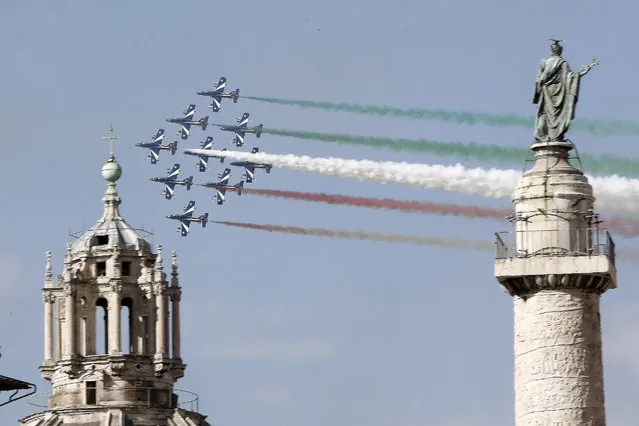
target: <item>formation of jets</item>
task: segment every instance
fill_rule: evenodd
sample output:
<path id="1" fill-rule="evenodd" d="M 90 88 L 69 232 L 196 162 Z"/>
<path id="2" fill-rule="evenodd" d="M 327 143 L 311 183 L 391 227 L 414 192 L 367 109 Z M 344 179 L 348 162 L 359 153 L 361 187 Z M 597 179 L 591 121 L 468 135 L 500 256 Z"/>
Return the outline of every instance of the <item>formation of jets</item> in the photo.
<path id="1" fill-rule="evenodd" d="M 230 162 L 230 166 L 243 167 L 245 172 L 242 176 L 243 180 L 234 184 L 230 184 L 231 174 L 231 168 L 226 168 L 217 177 L 217 181 L 197 185 L 208 188 L 215 189 L 216 195 L 212 198 L 220 205 L 224 205 L 227 191 L 236 192 L 238 196 L 242 194 L 244 183 L 251 183 L 255 181 L 255 169 L 263 169 L 269 174 L 273 165 L 248 161 Z M 179 125 L 178 133 L 185 142 L 191 135 L 191 126 L 200 126 L 202 131 L 207 131 L 209 115 L 196 120 L 196 104 L 190 104 L 183 112 L 181 117 L 166 118 L 167 122 Z M 176 188 L 183 185 L 189 192 L 193 184 L 193 175 L 179 180 L 180 164 L 176 163 L 167 171 L 167 176 L 149 178 L 151 181 L 165 184 L 162 193 L 167 201 L 176 196 Z M 255 134 L 256 138 L 260 138 L 263 128 L 262 123 L 249 128 L 250 118 L 250 113 L 243 113 L 235 125 L 223 125 L 213 124 L 223 131 L 234 132 L 232 143 L 237 147 L 244 146 L 246 134 Z M 151 136 L 151 141 L 136 143 L 135 146 L 150 150 L 148 157 L 151 164 L 156 164 L 160 159 L 160 151 L 165 150 L 174 155 L 177 150 L 178 140 L 167 144 L 163 144 L 166 134 L 164 128 L 159 128 L 155 135 Z M 238 102 L 240 92 L 239 88 L 229 92 L 225 92 L 227 81 L 226 77 L 221 77 L 213 89 L 198 91 L 198 95 L 210 97 L 212 102 L 207 106 L 215 112 L 220 112 L 223 98 L 232 99 L 234 104 Z M 191 223 L 201 223 L 203 229 L 208 221 L 208 212 L 194 217 L 195 201 L 191 200 L 183 209 L 182 213 L 167 215 L 166 218 L 179 221 L 178 231 L 183 236 L 189 235 Z M 207 172 L 210 158 L 219 158 L 221 163 L 224 163 L 224 157 L 211 154 L 198 154 L 186 152 L 186 154 L 197 156 L 196 168 L 201 172 Z M 213 136 L 209 136 L 199 145 L 202 150 L 212 150 L 214 146 L 214 140 Z M 258 153 L 260 148 L 254 147 L 251 152 Z"/>

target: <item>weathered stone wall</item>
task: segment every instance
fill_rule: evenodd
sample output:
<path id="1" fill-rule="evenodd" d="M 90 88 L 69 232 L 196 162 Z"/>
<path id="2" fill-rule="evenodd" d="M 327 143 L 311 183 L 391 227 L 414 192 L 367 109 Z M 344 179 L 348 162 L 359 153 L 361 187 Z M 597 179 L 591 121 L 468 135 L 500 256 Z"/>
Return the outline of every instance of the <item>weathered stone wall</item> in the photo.
<path id="1" fill-rule="evenodd" d="M 605 420 L 601 335 L 599 305 L 599 295 L 576 290 L 545 290 L 526 297 L 514 297 L 515 335 L 514 349 L 515 355 L 515 426 L 605 426 Z"/>

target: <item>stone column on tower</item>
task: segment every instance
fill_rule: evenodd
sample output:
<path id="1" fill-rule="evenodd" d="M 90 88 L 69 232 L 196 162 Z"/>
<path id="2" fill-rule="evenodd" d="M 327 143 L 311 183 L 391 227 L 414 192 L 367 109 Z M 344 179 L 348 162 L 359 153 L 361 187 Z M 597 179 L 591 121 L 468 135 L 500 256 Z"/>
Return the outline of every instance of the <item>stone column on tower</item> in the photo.
<path id="1" fill-rule="evenodd" d="M 75 353 L 75 315 L 74 296 L 71 288 L 67 287 L 65 291 L 65 349 L 66 347 L 65 356 L 67 358 L 71 358 Z"/>
<path id="2" fill-rule="evenodd" d="M 166 276 L 163 270 L 162 245 L 158 245 L 157 250 L 158 254 L 157 255 L 155 271 L 155 282 L 154 289 L 155 293 L 157 310 L 156 319 L 156 356 L 162 357 L 167 355 L 167 349 L 166 345 L 167 339 L 167 307 L 165 281 Z"/>
<path id="3" fill-rule="evenodd" d="M 48 365 L 53 363 L 54 356 L 53 351 L 53 297 L 49 290 L 53 287 L 52 279 L 53 277 L 52 271 L 51 256 L 51 251 L 47 251 L 46 256 L 45 279 L 45 283 L 43 295 L 44 301 L 44 364 Z"/>
<path id="4" fill-rule="evenodd" d="M 121 353 L 121 326 L 120 321 L 121 301 L 121 297 L 119 293 L 117 283 L 111 287 L 113 289 L 108 302 L 108 347 L 109 353 Z"/>
<path id="5" fill-rule="evenodd" d="M 599 228 L 594 213 L 594 198 L 592 188 L 582 171 L 572 166 L 568 156 L 574 145 L 563 141 L 534 143 L 531 148 L 535 155 L 534 166 L 525 172 L 513 196 L 516 225 L 515 231 L 497 234 L 496 278 L 514 301 L 515 403 L 515 425 L 580 425 L 605 426 L 605 417 L 601 336 L 599 305 L 600 296 L 608 289 L 616 287 L 616 274 L 613 242 L 607 230 Z"/>
<path id="6" fill-rule="evenodd" d="M 179 287 L 177 259 L 177 255 L 174 250 L 172 253 L 172 276 L 171 283 L 172 319 L 172 358 L 178 361 L 181 357 L 180 350 L 180 305 L 181 291 Z"/>

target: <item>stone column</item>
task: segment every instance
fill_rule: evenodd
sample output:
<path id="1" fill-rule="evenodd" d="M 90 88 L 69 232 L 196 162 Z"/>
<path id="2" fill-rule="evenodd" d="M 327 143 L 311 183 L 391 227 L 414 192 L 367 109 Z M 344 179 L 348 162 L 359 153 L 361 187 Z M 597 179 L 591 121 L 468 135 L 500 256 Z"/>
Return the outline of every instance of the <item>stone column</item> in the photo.
<path id="1" fill-rule="evenodd" d="M 165 290 L 160 284 L 156 288 L 156 304 L 157 308 L 156 321 L 156 354 L 167 354 L 166 343 L 167 339 L 166 335 L 167 329 L 167 304 Z"/>
<path id="2" fill-rule="evenodd" d="M 119 292 L 114 292 L 109 299 L 111 299 L 108 305 L 108 344 L 109 353 L 121 352 L 121 336 L 120 313 L 121 309 L 120 302 L 120 296 Z"/>
<path id="3" fill-rule="evenodd" d="M 579 424 L 597 426 L 605 426 L 605 420 L 601 334 L 599 306 L 600 295 L 579 290 L 545 290 L 526 298 L 514 297 L 515 318 L 515 414 L 517 426 L 524 426 L 541 424 L 564 425 Z"/>
<path id="4" fill-rule="evenodd" d="M 60 302 L 58 301 L 55 306 L 56 310 L 55 319 L 55 331 L 57 338 L 55 341 L 55 357 L 57 360 L 61 359 L 63 354 L 62 349 L 62 337 L 63 333 L 62 330 L 62 326 L 60 318 Z"/>
<path id="5" fill-rule="evenodd" d="M 65 311 L 66 315 L 65 322 L 65 347 L 66 351 L 65 356 L 70 357 L 75 354 L 76 331 L 75 322 L 75 299 L 73 294 L 71 290 L 69 289 L 65 298 Z"/>
<path id="6" fill-rule="evenodd" d="M 47 293 L 44 297 L 44 360 L 45 364 L 49 363 L 53 361 L 53 300 L 51 295 Z"/>
<path id="7" fill-rule="evenodd" d="M 179 308 L 180 304 L 180 296 L 179 291 L 172 298 L 172 358 L 177 359 L 181 357 L 180 350 L 180 312 Z"/>

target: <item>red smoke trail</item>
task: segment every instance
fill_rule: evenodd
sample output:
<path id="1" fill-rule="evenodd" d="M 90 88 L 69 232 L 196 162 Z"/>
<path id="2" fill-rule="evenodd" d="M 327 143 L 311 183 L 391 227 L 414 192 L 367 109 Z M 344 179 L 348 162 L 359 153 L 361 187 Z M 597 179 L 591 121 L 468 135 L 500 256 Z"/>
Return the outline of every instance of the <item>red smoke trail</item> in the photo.
<path id="1" fill-rule="evenodd" d="M 494 250 L 494 243 L 486 241 L 473 241 L 460 238 L 443 238 L 407 235 L 374 233 L 373 232 L 353 231 L 335 230 L 319 228 L 308 228 L 263 224 L 223 221 L 215 221 L 214 223 L 230 226 L 237 227 L 274 232 L 304 235 L 322 236 L 335 238 L 367 240 L 402 243 L 406 243 L 420 245 L 432 245 L 459 248 L 483 250 Z"/>
<path id="2" fill-rule="evenodd" d="M 414 201 L 406 201 L 383 198 L 358 197 L 323 193 L 313 193 L 264 189 L 244 188 L 243 192 L 256 195 L 271 197 L 292 199 L 331 204 L 395 210 L 407 212 L 462 216 L 474 218 L 486 218 L 504 220 L 506 216 L 513 214 L 513 211 L 508 209 L 497 209 L 485 208 L 474 206 L 464 206 L 453 204 L 449 204 Z"/>
<path id="3" fill-rule="evenodd" d="M 437 203 L 417 201 L 407 201 L 382 198 L 357 197 L 344 195 L 263 189 L 245 188 L 242 192 L 262 196 L 300 200 L 330 204 L 394 210 L 416 213 L 425 213 L 443 215 L 461 216 L 473 218 L 493 219 L 503 221 L 509 216 L 513 215 L 514 211 L 510 209 L 485 208 L 476 206 L 464 206 L 455 204 Z M 614 216 L 604 221 L 603 226 L 620 236 L 634 237 L 639 235 L 639 220 Z"/>

